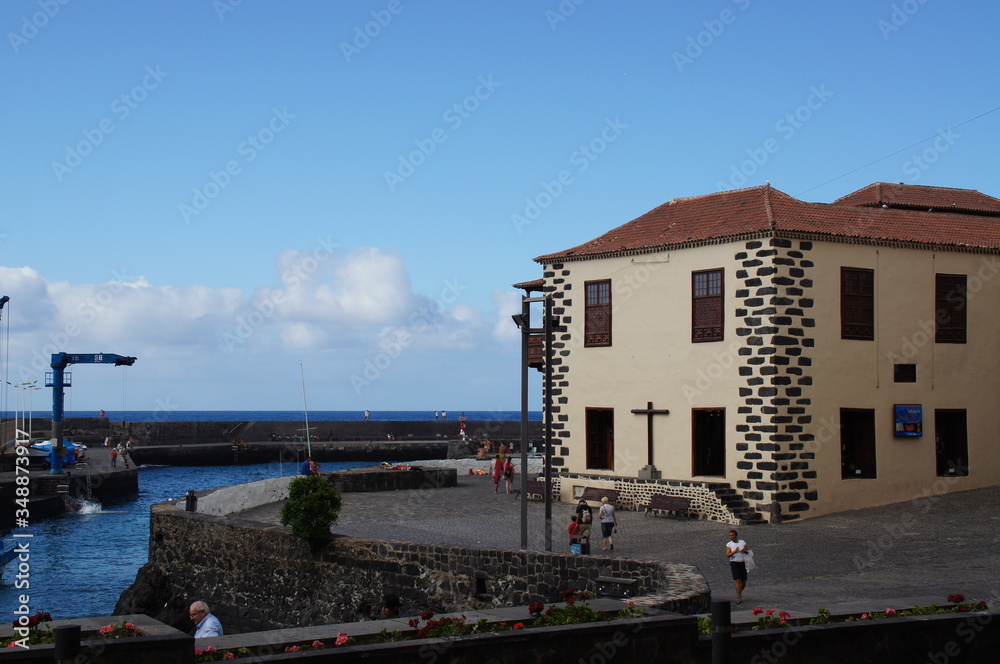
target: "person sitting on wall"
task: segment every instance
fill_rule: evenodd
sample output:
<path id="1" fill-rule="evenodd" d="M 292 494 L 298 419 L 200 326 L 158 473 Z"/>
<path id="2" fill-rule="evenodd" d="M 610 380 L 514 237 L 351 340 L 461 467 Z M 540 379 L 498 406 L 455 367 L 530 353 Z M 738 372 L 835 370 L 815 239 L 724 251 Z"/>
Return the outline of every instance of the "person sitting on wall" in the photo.
<path id="1" fill-rule="evenodd" d="M 384 618 L 389 619 L 394 619 L 399 617 L 399 611 L 400 601 L 398 596 L 388 592 L 384 597 L 381 611 Z"/>
<path id="2" fill-rule="evenodd" d="M 300 465 L 300 475 L 312 475 L 312 462 L 311 457 L 307 457 Z"/>
<path id="3" fill-rule="evenodd" d="M 195 622 L 196 628 L 194 638 L 200 638 L 216 636 L 223 636 L 223 629 L 219 620 L 211 613 L 207 604 L 203 601 L 197 601 L 191 604 L 189 611 L 190 618 Z"/>

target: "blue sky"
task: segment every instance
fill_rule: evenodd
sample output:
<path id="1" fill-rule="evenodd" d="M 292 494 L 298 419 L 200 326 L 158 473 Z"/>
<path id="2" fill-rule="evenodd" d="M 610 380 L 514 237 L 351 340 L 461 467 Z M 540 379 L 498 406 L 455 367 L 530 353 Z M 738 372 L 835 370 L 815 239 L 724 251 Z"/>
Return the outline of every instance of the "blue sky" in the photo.
<path id="1" fill-rule="evenodd" d="M 12 298 L 3 311 L 5 380 L 42 380 L 51 352 L 108 352 L 139 357 L 133 369 L 76 366 L 67 404 L 73 409 L 299 409 L 302 363 L 311 410 L 519 408 L 518 331 L 511 321 L 521 295 L 510 284 L 542 276 L 534 257 L 581 243 L 672 198 L 764 183 L 805 200 L 828 202 L 877 180 L 978 189 L 995 197 L 1000 98 L 995 93 L 997 8 L 994 3 L 925 1 L 812 3 L 715 0 L 708 2 L 612 2 L 597 0 L 485 3 L 391 0 L 364 2 L 189 0 L 168 3 L 11 0 L 0 4 L 4 197 L 0 212 L 0 294 Z M 4 392 L 5 409 L 14 409 L 14 395 Z"/>

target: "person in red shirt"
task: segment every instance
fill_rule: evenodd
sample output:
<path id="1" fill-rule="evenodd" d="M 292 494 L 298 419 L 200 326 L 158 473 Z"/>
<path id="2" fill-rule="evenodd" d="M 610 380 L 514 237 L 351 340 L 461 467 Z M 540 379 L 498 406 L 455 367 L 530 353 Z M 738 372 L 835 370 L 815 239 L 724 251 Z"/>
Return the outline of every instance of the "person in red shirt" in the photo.
<path id="1" fill-rule="evenodd" d="M 571 516 L 571 521 L 568 527 L 568 531 L 571 544 L 575 542 L 577 537 L 579 536 L 579 517 L 575 514 Z"/>

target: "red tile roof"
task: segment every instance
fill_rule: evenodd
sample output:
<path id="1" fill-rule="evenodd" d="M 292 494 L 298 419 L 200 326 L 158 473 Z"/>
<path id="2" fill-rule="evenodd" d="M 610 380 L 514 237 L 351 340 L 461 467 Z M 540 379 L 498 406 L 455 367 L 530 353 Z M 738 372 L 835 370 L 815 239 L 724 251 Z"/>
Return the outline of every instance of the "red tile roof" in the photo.
<path id="1" fill-rule="evenodd" d="M 979 208 L 979 214 L 963 214 L 964 208 L 955 207 L 948 212 L 930 212 L 890 207 L 857 207 L 860 201 L 873 203 L 878 196 L 869 194 L 870 186 L 841 199 L 854 201 L 855 205 L 812 203 L 803 202 L 768 185 L 672 200 L 590 241 L 569 249 L 535 258 L 535 262 L 545 263 L 639 253 L 737 238 L 743 236 L 785 232 L 837 238 L 993 249 L 1000 249 L 1000 219 L 986 208 Z M 938 201 L 951 200 L 968 204 L 985 205 L 985 199 L 994 201 L 1000 214 L 1000 201 L 971 190 L 905 186 L 905 190 L 894 189 L 896 200 L 917 201 L 923 191 L 930 191 L 928 200 Z M 940 191 L 965 193 L 963 197 L 947 197 Z"/>
<path id="2" fill-rule="evenodd" d="M 975 190 L 894 183 L 876 182 L 834 201 L 833 205 L 903 208 L 942 211 L 950 211 L 1000 213 L 1000 200 Z"/>

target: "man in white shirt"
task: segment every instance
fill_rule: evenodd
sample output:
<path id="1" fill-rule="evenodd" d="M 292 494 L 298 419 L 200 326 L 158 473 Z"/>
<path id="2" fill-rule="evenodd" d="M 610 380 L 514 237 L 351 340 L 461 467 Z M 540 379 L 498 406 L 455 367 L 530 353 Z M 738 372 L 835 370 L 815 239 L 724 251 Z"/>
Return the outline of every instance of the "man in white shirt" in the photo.
<path id="1" fill-rule="evenodd" d="M 739 538 L 736 530 L 731 530 L 729 534 L 730 540 L 726 545 L 726 555 L 730 563 L 732 575 L 735 583 L 736 595 L 736 604 L 742 604 L 742 592 L 747 583 L 747 571 L 745 561 L 745 553 L 747 550 L 747 543 Z"/>
<path id="2" fill-rule="evenodd" d="M 190 618 L 195 622 L 196 626 L 195 638 L 199 638 L 223 635 L 223 629 L 219 620 L 211 613 L 207 604 L 202 601 L 196 601 L 190 606 L 189 613 Z"/>

